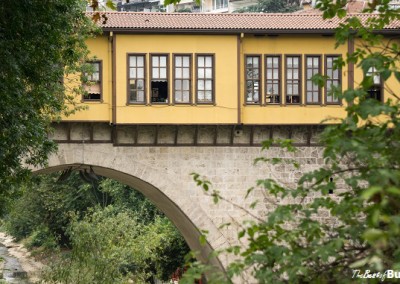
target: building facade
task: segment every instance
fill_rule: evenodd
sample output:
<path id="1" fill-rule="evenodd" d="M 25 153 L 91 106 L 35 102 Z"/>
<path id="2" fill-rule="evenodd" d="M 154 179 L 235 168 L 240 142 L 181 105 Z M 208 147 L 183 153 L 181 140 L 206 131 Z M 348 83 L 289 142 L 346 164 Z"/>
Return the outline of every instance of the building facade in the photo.
<path id="1" fill-rule="evenodd" d="M 329 92 L 333 87 L 345 89 L 356 87 L 363 77 L 362 70 L 351 64 L 342 69 L 335 69 L 335 59 L 352 52 L 360 44 L 355 40 L 335 48 L 334 30 L 340 21 L 336 19 L 324 21 L 320 15 L 278 14 L 182 14 L 109 12 L 107 22 L 103 27 L 103 34 L 88 41 L 95 73 L 89 78 L 93 83 L 88 90 L 88 94 L 77 100 L 88 108 L 69 117 L 64 121 L 82 121 L 105 122 L 115 125 L 124 124 L 257 125 L 316 125 L 328 117 L 344 117 L 344 105 Z M 392 89 L 398 89 L 398 83 L 393 76 L 384 82 L 377 78 L 374 96 L 383 101 L 390 96 L 385 91 L 385 84 Z M 394 23 L 382 31 L 388 40 L 398 41 L 399 30 Z M 310 78 L 317 73 L 328 76 L 327 84 L 322 87 L 315 85 Z"/>

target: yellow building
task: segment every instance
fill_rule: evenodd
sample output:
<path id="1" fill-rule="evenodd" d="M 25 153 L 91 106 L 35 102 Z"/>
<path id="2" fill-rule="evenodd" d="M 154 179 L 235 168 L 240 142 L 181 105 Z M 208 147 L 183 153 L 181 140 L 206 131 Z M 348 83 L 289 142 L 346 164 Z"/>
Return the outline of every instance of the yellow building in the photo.
<path id="1" fill-rule="evenodd" d="M 339 86 L 343 89 L 351 88 L 361 81 L 362 72 L 351 64 L 341 71 L 334 68 L 334 60 L 353 51 L 358 44 L 352 41 L 335 49 L 334 29 L 338 26 L 339 20 L 324 21 L 321 15 L 299 14 L 187 14 L 110 12 L 106 14 L 108 19 L 103 26 L 103 34 L 88 41 L 95 71 L 89 79 L 94 82 L 81 102 L 89 108 L 65 119 L 71 121 L 107 122 L 115 125 L 139 124 L 254 125 L 316 125 L 328 117 L 340 117 L 344 115 L 344 106 L 328 92 L 331 86 Z M 326 87 L 320 88 L 312 83 L 311 78 L 316 72 L 329 77 Z M 388 98 L 378 77 L 373 95 L 382 100 Z M 394 24 L 381 32 L 389 38 L 400 33 Z M 397 81 L 391 77 L 389 81 L 392 89 L 398 89 Z"/>

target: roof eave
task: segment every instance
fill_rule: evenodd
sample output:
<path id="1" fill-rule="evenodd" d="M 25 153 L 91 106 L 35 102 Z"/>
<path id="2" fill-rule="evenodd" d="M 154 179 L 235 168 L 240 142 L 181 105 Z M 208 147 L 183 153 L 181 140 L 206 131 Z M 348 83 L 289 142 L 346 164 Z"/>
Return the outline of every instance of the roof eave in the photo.
<path id="1" fill-rule="evenodd" d="M 166 29 L 158 28 L 124 28 L 106 27 L 102 29 L 105 32 L 111 32 L 125 34 L 147 33 L 158 34 L 239 34 L 244 33 L 244 34 L 267 35 L 294 34 L 309 34 L 328 35 L 332 35 L 335 33 L 335 29 L 176 29 L 170 28 Z"/>

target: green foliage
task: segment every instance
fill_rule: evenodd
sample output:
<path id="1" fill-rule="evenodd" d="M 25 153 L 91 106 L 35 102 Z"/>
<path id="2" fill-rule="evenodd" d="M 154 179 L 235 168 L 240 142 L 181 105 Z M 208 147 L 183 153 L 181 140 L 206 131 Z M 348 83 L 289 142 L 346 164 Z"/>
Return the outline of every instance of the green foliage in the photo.
<path id="1" fill-rule="evenodd" d="M 179 9 L 175 12 L 182 13 L 192 13 L 192 9 L 190 8 L 182 8 L 180 9 Z"/>
<path id="2" fill-rule="evenodd" d="M 81 220 L 74 218 L 69 227 L 68 234 L 72 241 L 72 251 L 59 260 L 54 261 L 50 268 L 44 275 L 43 280 L 47 283 L 127 283 L 129 279 L 139 283 L 144 283 L 154 275 L 167 280 L 171 273 L 165 266 L 171 265 L 176 260 L 171 260 L 177 255 L 165 253 L 166 251 L 175 252 L 181 244 L 173 244 L 177 241 L 175 228 L 163 218 L 157 217 L 154 223 L 145 225 L 130 211 L 122 211 L 110 205 L 103 209 L 99 207 L 94 209 Z M 173 272 L 178 266 L 172 266 Z"/>
<path id="3" fill-rule="evenodd" d="M 92 21 L 83 14 L 85 1 L 79 0 L 57 0 L 44 2 L 40 0 L 22 1 L 2 0 L 0 4 L 0 96 L 1 100 L 0 107 L 0 189 L 5 192 L 10 184 L 24 179 L 27 175 L 26 165 L 43 165 L 46 161 L 47 155 L 55 150 L 55 144 L 48 137 L 51 122 L 58 119 L 62 113 L 67 113 L 65 102 L 72 102 L 73 96 L 80 90 L 69 90 L 69 95 L 60 80 L 66 75 L 79 71 L 82 64 L 88 52 L 84 41 L 94 30 Z"/>
<path id="4" fill-rule="evenodd" d="M 380 34 L 371 31 L 382 29 L 389 22 L 400 19 L 399 11 L 388 9 L 388 0 L 370 2 L 366 12 L 372 13 L 376 10 L 385 13 L 375 14 L 365 22 L 353 17 L 347 18 L 335 34 L 338 46 L 355 37 L 359 43 L 354 53 L 336 62 L 336 66 L 344 66 L 352 62 L 362 69 L 364 76 L 358 88 L 342 91 L 336 89 L 335 94 L 346 105 L 346 118 L 335 118 L 336 123 L 325 128 L 319 140 L 325 147 L 323 152 L 324 164 L 321 168 L 303 175 L 294 188 L 289 188 L 272 179 L 257 180 L 257 186 L 248 191 L 261 190 L 268 196 L 278 198 L 279 204 L 273 202 L 274 198 L 266 198 L 267 208 L 275 208 L 264 219 L 250 214 L 252 221 L 244 223 L 237 237 L 249 245 L 242 248 L 234 247 L 225 250 L 239 258 L 228 267 L 226 283 L 234 277 L 246 277 L 244 273 L 250 270 L 253 277 L 261 283 L 353 283 L 354 269 L 382 273 L 387 270 L 400 270 L 400 108 L 398 90 L 385 89 L 385 98 L 393 97 L 382 102 L 370 97 L 368 91 L 372 84 L 372 78 L 368 73 L 373 67 L 385 82 L 391 76 L 400 83 L 398 64 L 398 39 L 384 39 Z M 318 2 L 326 18 L 346 16 L 344 5 L 348 2 L 323 0 Z M 208 193 L 216 192 L 218 201 L 228 201 L 215 190 L 209 181 L 200 179 L 199 175 L 194 175 L 194 181 Z M 292 164 L 290 159 L 261 158 L 257 162 Z M 188 275 L 199 275 L 204 268 L 196 266 L 189 270 Z M 263 145 L 266 150 L 274 146 L 274 141 L 268 141 Z M 368 279 L 369 283 L 380 282 L 380 278 Z M 319 83 L 327 78 L 320 76 L 314 79 Z M 285 147 L 289 157 L 292 148 Z"/>
<path id="5" fill-rule="evenodd" d="M 48 250 L 55 249 L 58 247 L 57 241 L 52 232 L 46 227 L 42 225 L 37 227 L 36 227 L 34 231 L 28 237 L 25 242 L 26 247 L 29 249 L 40 247 L 44 250 Z"/>
<path id="6" fill-rule="evenodd" d="M 276 0 L 258 0 L 258 3 L 254 5 L 251 5 L 247 7 L 241 8 L 235 11 L 237 13 L 290 13 L 302 9 L 299 5 L 298 1 Z"/>
<path id="7" fill-rule="evenodd" d="M 55 250 L 57 254 L 50 270 L 45 274 L 45 278 L 51 283 L 60 281 L 64 283 L 124 283 L 127 278 L 145 282 L 151 275 L 156 275 L 159 279 L 168 280 L 172 273 L 184 264 L 184 256 L 188 253 L 189 249 L 182 237 L 172 224 L 151 202 L 138 192 L 113 180 L 101 178 L 87 182 L 81 179 L 78 173 L 72 172 L 70 176 L 56 174 L 36 177 L 32 183 L 27 184 L 14 195 L 19 197 L 14 202 L 6 218 L 6 230 L 19 240 L 24 239 L 27 246 L 35 249 L 36 254 L 48 250 Z M 71 249 L 70 253 L 59 255 L 58 246 L 62 251 Z M 116 269 L 104 269 L 109 265 L 114 265 Z M 112 282 L 100 282 L 100 278 L 108 279 Z M 111 243 L 116 246 L 107 247 Z"/>

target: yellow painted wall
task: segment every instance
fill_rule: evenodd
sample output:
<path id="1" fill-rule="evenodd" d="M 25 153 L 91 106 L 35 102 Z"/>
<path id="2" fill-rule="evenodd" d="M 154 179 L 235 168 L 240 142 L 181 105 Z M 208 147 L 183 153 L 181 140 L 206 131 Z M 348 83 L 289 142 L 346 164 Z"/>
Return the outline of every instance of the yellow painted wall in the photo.
<path id="1" fill-rule="evenodd" d="M 244 34 L 240 37 L 236 35 L 142 34 L 114 34 L 116 63 L 116 124 L 234 124 L 240 122 L 246 124 L 317 124 L 328 117 L 341 117 L 345 115 L 343 106 L 337 105 L 245 105 L 245 88 L 244 59 L 246 55 L 260 55 L 262 59 L 268 54 L 278 54 L 282 56 L 281 92 L 284 96 L 284 55 L 302 55 L 302 73 L 304 73 L 305 55 L 321 55 L 321 68 L 325 69 L 324 55 L 346 55 L 348 49 L 347 45 L 342 45 L 336 50 L 334 37 L 330 37 L 318 35 L 281 35 L 273 37 L 266 36 L 258 37 Z M 149 99 L 150 54 L 169 54 L 169 94 L 171 99 L 173 92 L 173 54 L 192 54 L 192 92 L 195 92 L 195 54 L 215 54 L 215 105 L 174 105 L 170 104 L 134 105 L 127 105 L 128 90 L 127 85 L 127 54 L 146 54 L 147 64 L 147 74 L 146 83 L 147 95 Z M 112 121 L 111 105 L 112 101 L 112 67 L 111 44 L 107 35 L 88 40 L 88 46 L 91 51 L 91 55 L 102 61 L 102 88 L 103 102 L 89 102 L 82 104 L 88 106 L 88 110 L 81 111 L 65 119 L 79 121 Z M 342 70 L 342 88 L 347 90 L 348 78 L 347 68 Z M 400 87 L 393 75 L 387 82 L 395 91 Z M 355 87 L 362 78 L 362 71 L 356 68 L 355 73 Z M 265 71 L 264 60 L 262 60 L 261 78 L 265 77 Z M 303 100 L 305 92 L 304 75 L 302 87 Z M 240 97 L 240 116 L 238 116 L 238 97 Z M 263 93 L 265 82 L 261 80 Z M 238 58 L 240 62 L 240 71 L 238 64 Z"/>
<path id="2" fill-rule="evenodd" d="M 383 94 L 383 98 L 384 100 L 391 99 L 398 99 L 393 96 L 393 94 L 397 94 L 400 89 L 400 85 L 394 74 L 392 74 L 384 83 Z M 371 51 L 376 52 L 381 52 L 383 48 L 387 46 L 387 45 L 394 44 L 400 45 L 400 39 L 396 37 L 390 40 L 388 39 L 383 40 L 380 44 L 381 45 L 374 47 L 376 48 L 371 48 Z M 363 73 L 361 68 L 356 68 L 354 72 L 355 74 L 355 89 L 363 79 Z M 362 48 L 364 44 L 361 40 L 356 40 L 355 43 L 355 48 Z M 397 68 L 400 68 L 399 64 L 397 64 Z"/>
<path id="3" fill-rule="evenodd" d="M 305 78 L 304 74 L 305 58 L 306 55 L 321 55 L 321 62 L 322 72 L 324 69 L 324 55 L 341 54 L 345 57 L 347 50 L 347 45 L 342 46 L 337 49 L 334 48 L 335 42 L 334 37 L 330 37 L 318 35 L 285 35 L 256 37 L 252 35 L 245 35 L 242 38 L 241 61 L 241 66 L 244 66 L 245 55 L 261 55 L 262 61 L 261 78 L 265 77 L 264 55 L 281 55 L 281 93 L 284 97 L 285 74 L 284 69 L 285 64 L 284 59 L 285 55 L 302 55 L 302 65 L 301 70 L 302 76 L 302 93 L 303 103 L 305 100 Z M 243 124 L 317 124 L 329 117 L 343 117 L 345 114 L 343 107 L 336 105 L 329 105 L 325 106 L 317 105 L 288 105 L 284 106 L 276 105 L 255 105 L 245 104 L 245 85 L 244 71 L 241 72 L 241 104 L 243 107 L 241 113 Z M 347 74 L 346 70 L 342 70 L 342 84 L 343 88 L 347 88 Z M 262 92 L 265 93 L 264 82 L 262 82 Z M 324 90 L 322 89 L 322 96 Z"/>
<path id="4" fill-rule="evenodd" d="M 237 36 L 212 35 L 116 35 L 117 92 L 117 123 L 156 123 L 167 124 L 171 123 L 186 124 L 212 124 L 216 123 L 227 124 L 237 123 Z M 142 106 L 138 105 L 127 105 L 127 53 L 146 53 L 147 61 L 147 75 L 150 71 L 149 58 L 150 53 L 169 53 L 169 72 L 170 76 L 169 87 L 169 93 L 172 94 L 172 54 L 177 53 L 189 53 L 193 55 L 193 60 L 196 53 L 206 53 L 215 54 L 215 91 L 216 105 L 181 106 L 161 105 Z M 194 92 L 195 83 L 192 79 L 192 91 Z M 195 65 L 193 61 L 193 74 L 195 74 Z M 147 92 L 149 89 L 149 80 L 147 80 Z"/>
<path id="5" fill-rule="evenodd" d="M 76 112 L 75 114 L 62 119 L 68 121 L 72 120 L 77 121 L 111 121 L 111 103 L 112 91 L 111 48 L 107 36 L 98 36 L 98 37 L 90 39 L 86 42 L 90 51 L 89 58 L 102 61 L 102 102 L 82 102 L 82 96 L 76 97 L 75 101 L 78 105 L 87 107 L 87 109 Z"/>

